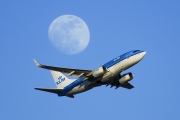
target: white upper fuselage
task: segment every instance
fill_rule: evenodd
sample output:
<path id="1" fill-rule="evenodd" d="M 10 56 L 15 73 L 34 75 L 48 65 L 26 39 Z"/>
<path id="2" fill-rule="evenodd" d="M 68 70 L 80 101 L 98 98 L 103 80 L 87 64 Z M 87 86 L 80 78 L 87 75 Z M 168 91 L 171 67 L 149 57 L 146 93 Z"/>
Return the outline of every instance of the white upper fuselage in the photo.
<path id="1" fill-rule="evenodd" d="M 142 60 L 146 53 L 145 51 L 135 50 L 128 52 L 115 58 L 102 66 L 107 69 L 107 71 L 103 76 L 99 77 L 93 79 L 93 81 L 91 80 L 86 80 L 79 85 L 73 88 L 65 94 L 68 95 L 66 96 L 83 92 L 97 86 L 102 85 L 104 84 L 102 83 L 107 83 L 111 81 L 115 78 L 123 71 L 131 67 L 137 63 Z M 97 82 L 99 82 L 99 85 L 97 85 Z M 91 79 L 93 78 L 88 78 Z"/>

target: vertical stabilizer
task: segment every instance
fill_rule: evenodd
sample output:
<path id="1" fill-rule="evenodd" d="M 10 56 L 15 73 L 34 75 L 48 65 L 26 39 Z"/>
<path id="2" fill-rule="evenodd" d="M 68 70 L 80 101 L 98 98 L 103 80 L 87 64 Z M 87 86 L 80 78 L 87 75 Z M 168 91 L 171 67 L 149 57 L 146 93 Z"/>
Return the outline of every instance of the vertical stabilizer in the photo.
<path id="1" fill-rule="evenodd" d="M 67 77 L 62 73 L 58 71 L 56 71 L 50 70 L 51 73 L 55 82 L 56 86 L 59 88 L 63 88 L 72 83 L 74 80 L 72 80 Z"/>

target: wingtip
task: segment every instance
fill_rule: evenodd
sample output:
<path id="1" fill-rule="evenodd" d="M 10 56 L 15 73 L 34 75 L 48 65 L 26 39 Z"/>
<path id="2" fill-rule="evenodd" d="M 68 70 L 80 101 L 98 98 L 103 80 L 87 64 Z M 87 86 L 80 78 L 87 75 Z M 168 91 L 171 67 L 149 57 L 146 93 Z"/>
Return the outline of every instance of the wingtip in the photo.
<path id="1" fill-rule="evenodd" d="M 41 90 L 43 88 L 41 88 L 36 87 L 36 88 L 33 89 L 37 90 Z"/>
<path id="2" fill-rule="evenodd" d="M 39 67 L 43 66 L 35 59 L 33 59 L 35 63 L 38 67 Z"/>

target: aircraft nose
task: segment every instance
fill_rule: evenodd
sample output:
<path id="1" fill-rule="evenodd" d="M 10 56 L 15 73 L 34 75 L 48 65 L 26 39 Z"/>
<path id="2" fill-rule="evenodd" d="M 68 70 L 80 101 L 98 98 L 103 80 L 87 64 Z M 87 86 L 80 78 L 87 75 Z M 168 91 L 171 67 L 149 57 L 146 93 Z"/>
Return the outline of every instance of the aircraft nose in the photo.
<path id="1" fill-rule="evenodd" d="M 142 51 L 143 58 L 146 54 L 146 52 L 145 51 L 143 53 Z"/>
<path id="2" fill-rule="evenodd" d="M 146 54 L 146 52 L 144 50 L 141 54 L 141 59 L 143 59 Z"/>

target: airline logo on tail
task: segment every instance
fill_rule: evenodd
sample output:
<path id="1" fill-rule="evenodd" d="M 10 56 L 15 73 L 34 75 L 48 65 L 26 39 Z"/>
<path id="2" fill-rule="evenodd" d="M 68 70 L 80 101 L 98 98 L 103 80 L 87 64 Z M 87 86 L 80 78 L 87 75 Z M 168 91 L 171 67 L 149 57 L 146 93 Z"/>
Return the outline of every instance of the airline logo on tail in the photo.
<path id="1" fill-rule="evenodd" d="M 64 80 L 65 82 L 65 77 L 59 76 L 58 78 L 58 82 L 56 82 L 57 85 L 63 82 Z"/>

